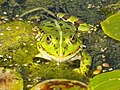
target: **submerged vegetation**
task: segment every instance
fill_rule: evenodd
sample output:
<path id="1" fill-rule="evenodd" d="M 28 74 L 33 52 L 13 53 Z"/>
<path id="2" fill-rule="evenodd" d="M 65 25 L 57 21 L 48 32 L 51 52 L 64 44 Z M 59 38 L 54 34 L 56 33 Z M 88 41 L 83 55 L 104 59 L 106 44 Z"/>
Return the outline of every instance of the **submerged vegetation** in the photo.
<path id="1" fill-rule="evenodd" d="M 119 55 L 120 47 L 120 42 L 116 41 L 118 40 L 120 35 L 118 34 L 117 40 L 108 37 L 103 31 L 106 30 L 107 30 L 108 33 L 108 29 L 109 26 L 106 27 L 107 29 L 102 29 L 99 23 L 101 22 L 109 16 L 111 15 L 110 10 L 112 9 L 113 12 L 118 12 L 119 8 L 119 4 L 118 0 L 110 0 L 110 2 L 108 2 L 108 0 L 70 0 L 42 0 L 44 1 L 38 0 L 0 0 L 0 67 L 10 68 L 14 67 L 18 69 L 16 71 L 20 73 L 23 79 L 24 86 L 23 88 L 24 90 L 28 90 L 40 82 L 44 80 L 53 79 L 62 79 L 75 80 L 80 81 L 87 84 L 89 83 L 89 78 L 93 77 L 93 72 L 96 70 L 98 70 L 98 66 L 102 67 L 98 73 L 97 71 L 95 73 L 100 74 L 103 78 L 107 77 L 110 79 L 109 75 L 113 76 L 112 79 L 118 80 L 116 82 L 120 83 L 119 80 L 119 76 L 115 76 L 115 72 L 119 75 L 120 71 L 114 71 L 109 73 L 101 74 L 100 73 L 113 70 L 120 69 L 120 53 Z M 88 77 L 84 77 L 72 71 L 73 68 L 78 67 L 79 67 L 79 65 L 78 61 L 76 61 L 72 63 L 62 63 L 58 66 L 53 60 L 53 62 L 47 61 L 42 59 L 34 58 L 36 54 L 38 54 L 35 37 L 36 33 L 36 25 L 39 25 L 39 21 L 40 22 L 44 20 L 49 20 L 52 18 L 56 19 L 55 18 L 47 14 L 43 11 L 39 11 L 32 13 L 29 14 L 22 18 L 18 18 L 19 16 L 20 15 L 27 11 L 37 7 L 42 7 L 47 9 L 50 10 L 55 13 L 57 12 L 61 12 L 80 17 L 81 19 L 87 23 L 93 24 L 97 27 L 97 31 L 89 33 L 82 33 L 83 37 L 83 43 L 86 47 L 85 48 L 87 52 L 89 52 L 92 57 L 92 65 L 90 68 L 89 76 Z M 99 79 L 99 80 L 94 79 L 90 81 L 90 87 L 95 87 L 95 85 L 102 87 L 106 86 L 106 82 L 110 83 L 116 87 L 118 86 L 118 83 L 114 84 L 114 81 L 110 81 L 105 79 L 101 82 L 105 82 L 104 84 L 100 85 L 101 76 L 98 75 L 94 77 Z M 109 25 L 113 28 L 114 23 L 119 24 L 119 20 L 116 20 L 116 15 L 113 16 L 115 17 L 109 19 L 112 23 Z M 103 67 L 103 63 L 109 63 L 108 67 Z M 74 88 L 78 88 L 74 90 L 76 90 L 80 88 L 75 86 L 71 89 L 64 89 L 67 90 L 71 90 Z M 112 6 L 116 8 L 118 9 L 113 9 Z M 116 34 L 113 31 L 112 35 Z M 96 81 L 100 81 L 97 84 Z M 112 22 L 114 20 L 117 22 Z M 94 85 L 91 83 L 95 83 Z M 119 15 L 118 18 L 120 17 Z M 103 28 L 103 23 L 102 26 Z"/>

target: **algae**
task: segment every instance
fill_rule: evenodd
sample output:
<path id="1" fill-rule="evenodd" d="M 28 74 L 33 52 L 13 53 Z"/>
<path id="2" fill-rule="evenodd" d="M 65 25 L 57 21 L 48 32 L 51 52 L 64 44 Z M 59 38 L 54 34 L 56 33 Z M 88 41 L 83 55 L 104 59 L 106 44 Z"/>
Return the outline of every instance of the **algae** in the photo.
<path id="1" fill-rule="evenodd" d="M 1 33 L 0 40 L 0 46 L 1 44 L 0 49 L 1 60 L 0 62 L 1 62 L 0 66 L 6 66 L 7 64 L 7 62 L 11 62 L 13 64 L 15 64 L 19 62 L 19 64 L 24 64 L 29 62 L 33 62 L 31 61 L 34 55 L 36 49 L 34 45 L 35 44 L 34 37 L 32 31 L 32 25 L 29 24 L 29 23 L 22 21 L 13 21 L 2 25 L 0 25 L 0 35 Z M 33 48 L 34 52 L 30 52 Z M 9 66 L 10 63 L 7 65 Z M 29 58 L 28 56 L 29 54 Z M 21 57 L 22 55 L 22 59 Z"/>

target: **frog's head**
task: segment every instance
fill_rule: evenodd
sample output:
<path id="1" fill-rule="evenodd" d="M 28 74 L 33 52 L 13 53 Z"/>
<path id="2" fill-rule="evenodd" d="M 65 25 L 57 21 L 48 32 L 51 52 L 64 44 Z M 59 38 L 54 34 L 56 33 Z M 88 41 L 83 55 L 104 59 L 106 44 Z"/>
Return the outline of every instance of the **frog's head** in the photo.
<path id="1" fill-rule="evenodd" d="M 51 60 L 52 59 L 58 61 L 56 62 L 61 62 L 67 60 L 68 60 L 73 57 L 81 50 L 82 50 L 82 43 L 81 39 L 77 36 L 75 27 L 67 24 L 67 23 L 60 21 L 62 22 L 57 22 L 55 25 L 55 22 L 49 22 L 43 23 L 40 25 L 40 29 L 41 35 L 37 43 L 37 47 L 40 53 L 40 57 L 43 58 Z"/>

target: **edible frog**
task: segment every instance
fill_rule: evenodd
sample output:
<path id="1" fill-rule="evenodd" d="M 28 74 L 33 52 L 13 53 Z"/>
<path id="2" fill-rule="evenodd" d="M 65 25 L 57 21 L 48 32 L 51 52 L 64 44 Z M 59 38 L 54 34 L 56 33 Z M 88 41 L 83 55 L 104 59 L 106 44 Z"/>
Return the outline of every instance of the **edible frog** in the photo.
<path id="1" fill-rule="evenodd" d="M 39 27 L 39 30 L 37 35 L 36 36 L 37 42 L 37 46 L 39 53 L 34 57 L 38 57 L 43 58 L 49 60 L 54 60 L 59 63 L 61 62 L 77 60 L 78 58 L 81 62 L 80 63 L 80 68 L 75 69 L 75 71 L 80 73 L 84 75 L 88 74 L 89 68 L 91 65 L 91 56 L 84 50 L 83 49 L 84 45 L 83 44 L 82 37 L 79 31 L 89 31 L 91 28 L 91 26 L 85 23 L 78 18 L 73 16 L 67 15 L 62 13 L 54 14 L 51 12 L 47 10 L 46 10 L 48 13 L 55 17 L 59 18 L 60 19 L 55 19 L 46 21 L 42 21 L 38 27 Z M 27 12 L 29 13 L 35 11 L 39 10 L 42 8 L 38 8 L 30 11 Z M 22 15 L 20 16 L 23 16 L 28 13 L 26 13 Z M 72 23 L 67 23 L 70 22 Z M 45 12 L 45 9 L 44 10 Z M 63 20 L 60 20 L 61 19 Z"/>

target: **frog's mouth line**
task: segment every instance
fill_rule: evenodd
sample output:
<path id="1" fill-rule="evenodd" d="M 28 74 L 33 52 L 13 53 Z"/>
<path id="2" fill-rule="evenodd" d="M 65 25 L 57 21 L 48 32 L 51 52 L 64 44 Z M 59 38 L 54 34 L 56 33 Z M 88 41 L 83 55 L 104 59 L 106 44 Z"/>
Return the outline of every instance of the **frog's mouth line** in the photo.
<path id="1" fill-rule="evenodd" d="M 46 52 L 44 48 L 40 45 L 39 48 L 40 46 L 39 50 L 42 55 L 42 58 L 49 60 L 55 60 L 57 62 L 63 62 L 68 60 L 72 58 L 78 54 L 81 50 L 81 48 L 78 48 L 78 49 L 75 53 L 64 57 L 64 54 L 63 56 L 59 56 L 57 57 L 53 55 L 48 52 Z"/>

